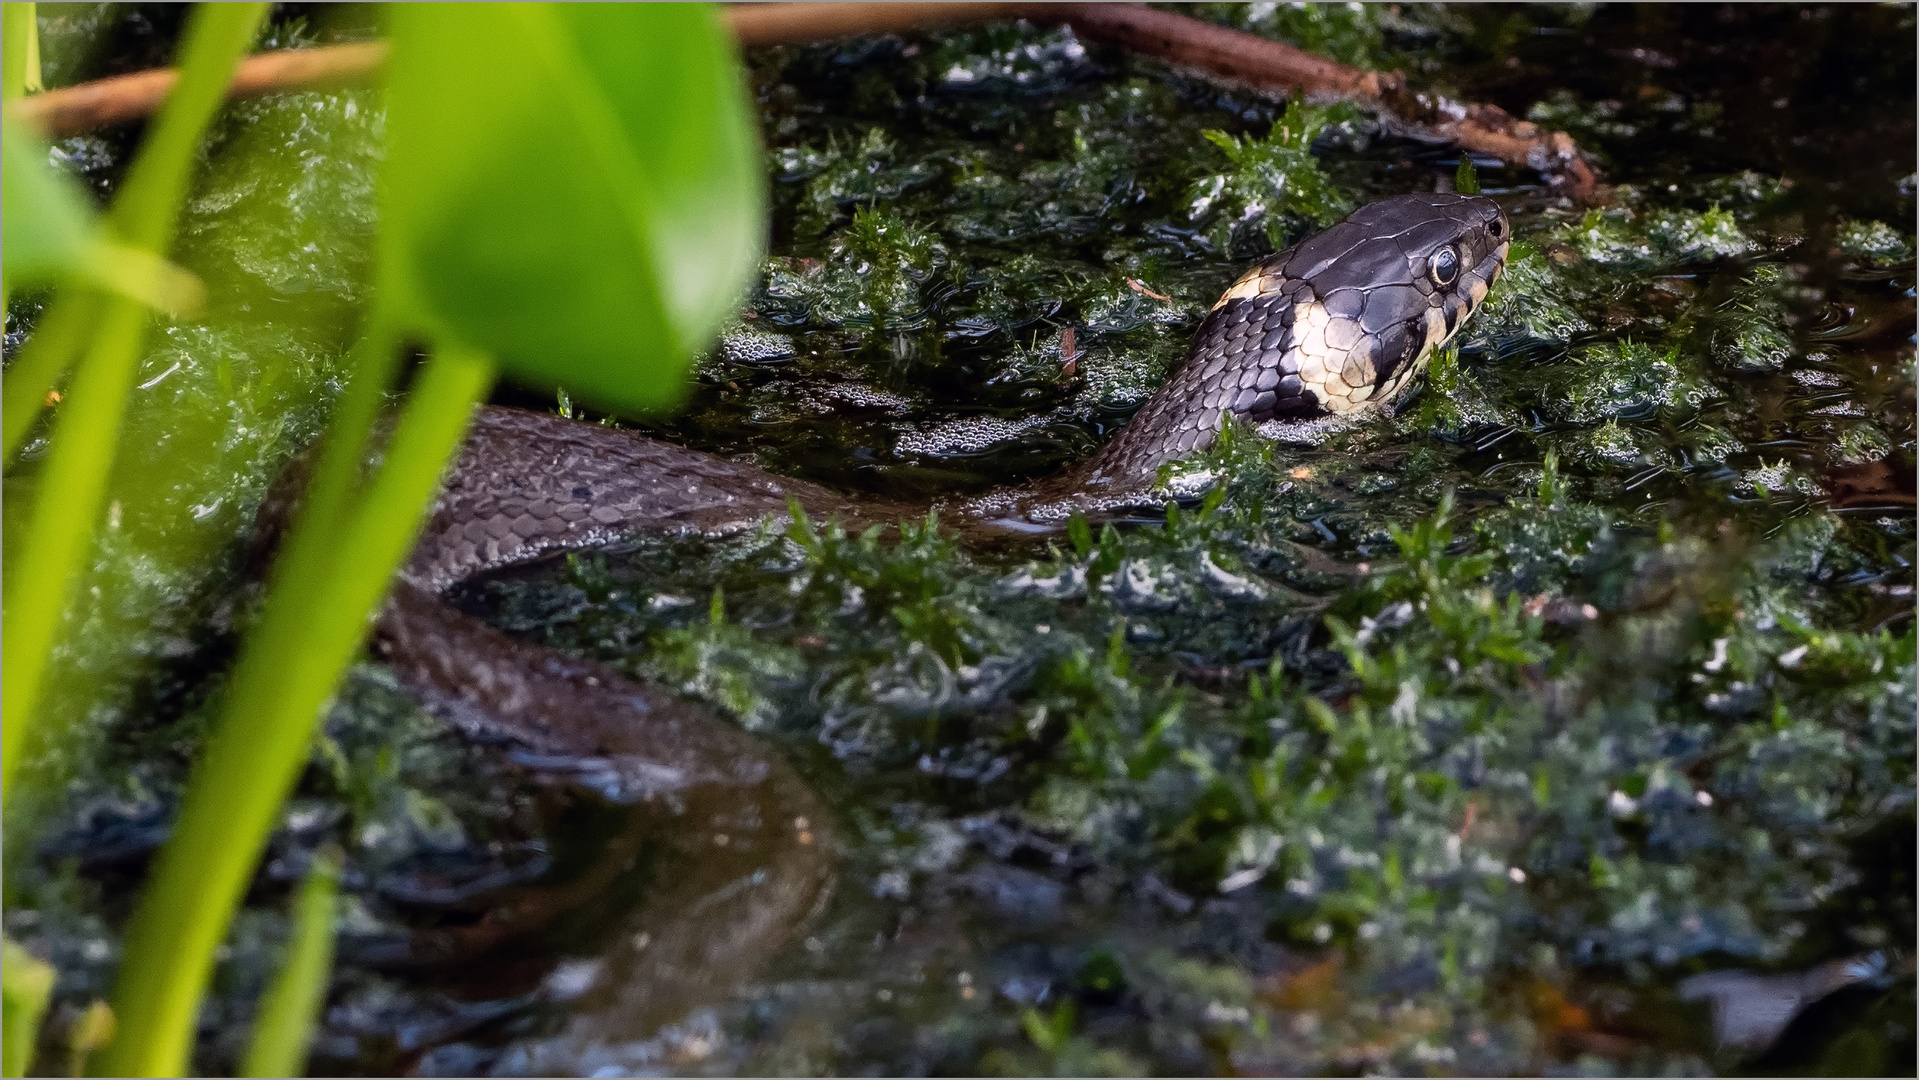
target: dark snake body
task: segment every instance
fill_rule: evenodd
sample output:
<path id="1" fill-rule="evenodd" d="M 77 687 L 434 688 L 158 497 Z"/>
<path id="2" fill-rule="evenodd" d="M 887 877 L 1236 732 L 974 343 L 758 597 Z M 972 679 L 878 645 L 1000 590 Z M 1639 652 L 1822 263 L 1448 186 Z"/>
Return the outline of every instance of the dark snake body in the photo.
<path id="1" fill-rule="evenodd" d="M 471 736 L 503 745 L 530 768 L 589 785 L 617 802 L 652 808 L 672 821 L 653 826 L 685 855 L 634 919 L 646 931 L 615 948 L 565 1030 L 494 1065 L 503 1072 L 593 1071 L 618 1064 L 608 1048 L 725 994 L 825 902 L 833 882 L 824 809 L 788 765 L 701 706 L 631 681 L 603 666 L 512 640 L 439 602 L 442 593 L 479 573 L 647 532 L 726 535 L 789 512 L 789 499 L 813 517 L 864 523 L 897 520 L 912 509 L 853 500 L 812 484 L 622 431 L 525 411 L 482 408 L 418 546 L 378 625 L 375 648 L 432 709 Z M 1188 359 L 1113 442 L 1085 466 L 1055 480 L 979 501 L 962 509 L 976 527 L 1056 522 L 1073 508 L 1094 512 L 1146 493 L 1160 464 L 1209 446 L 1230 415 L 1253 423 L 1359 412 L 1388 404 L 1479 303 L 1504 264 L 1509 228 L 1496 203 L 1478 196 L 1422 193 L 1369 204 L 1345 221 L 1253 267 L 1230 288 L 1203 321 Z M 416 942 L 414 959 L 430 959 L 435 949 L 481 951 L 499 936 L 482 929 L 458 943 Z"/>

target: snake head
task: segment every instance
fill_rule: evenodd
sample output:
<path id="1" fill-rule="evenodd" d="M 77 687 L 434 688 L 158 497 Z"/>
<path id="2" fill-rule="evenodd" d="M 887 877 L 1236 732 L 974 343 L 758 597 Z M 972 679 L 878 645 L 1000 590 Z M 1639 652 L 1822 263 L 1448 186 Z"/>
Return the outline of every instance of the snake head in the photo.
<path id="1" fill-rule="evenodd" d="M 1446 332 L 1432 347 L 1451 337 L 1479 304 L 1502 272 L 1509 249 L 1510 224 L 1496 202 L 1482 196 L 1436 195 L 1406 197 L 1412 213 L 1431 213 L 1426 222 L 1394 239 L 1406 257 L 1414 288 L 1440 309 Z M 1373 204 L 1355 215 L 1384 204 Z"/>
<path id="2" fill-rule="evenodd" d="M 1363 206 L 1342 222 L 1256 266 L 1225 293 L 1200 331 L 1201 342 L 1224 339 L 1227 371 L 1275 371 L 1250 385 L 1273 382 L 1271 402 L 1237 393 L 1224 403 L 1248 421 L 1351 413 L 1388 403 L 1479 305 L 1504 267 L 1511 227 L 1497 203 L 1482 196 L 1426 192 L 1387 199 Z M 1232 330 L 1241 321 L 1260 324 L 1257 337 Z"/>
<path id="3" fill-rule="evenodd" d="M 1348 412 L 1391 400 L 1437 349 L 1456 334 L 1502 272 L 1509 248 L 1511 225 L 1497 203 L 1483 196 L 1436 193 L 1400 196 L 1363 206 L 1338 226 L 1298 246 L 1286 269 L 1302 278 L 1326 312 L 1326 366 L 1351 392 L 1329 385 L 1324 406 L 1331 412 Z M 1357 341 L 1335 322 L 1351 318 L 1361 332 Z M 1344 229 L 1352 241 L 1324 241 Z M 1306 313 L 1308 323 L 1320 320 L 1317 311 Z"/>
<path id="4" fill-rule="evenodd" d="M 1484 196 L 1422 192 L 1364 205 L 1345 220 L 1252 268 L 1225 292 L 1202 323 L 1186 363 L 1092 464 L 1095 478 L 1145 476 L 1160 463 L 1209 445 L 1230 416 L 1252 423 L 1358 413 L 1388 404 L 1478 307 L 1505 266 L 1511 229 L 1498 204 Z"/>

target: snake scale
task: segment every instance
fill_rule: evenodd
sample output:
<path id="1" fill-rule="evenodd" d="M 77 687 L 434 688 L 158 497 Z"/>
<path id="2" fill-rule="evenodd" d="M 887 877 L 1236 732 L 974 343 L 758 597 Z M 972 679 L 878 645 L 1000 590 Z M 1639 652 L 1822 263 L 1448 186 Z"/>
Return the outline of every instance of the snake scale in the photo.
<path id="1" fill-rule="evenodd" d="M 526 411 L 489 407 L 480 410 L 425 531 L 377 625 L 374 648 L 437 714 L 471 737 L 497 744 L 530 770 L 580 784 L 662 820 L 649 827 L 680 856 L 632 918 L 636 929 L 601 962 L 556 1035 L 518 1045 L 490 1066 L 500 1073 L 586 1072 L 619 1065 L 613 1048 L 731 990 L 824 904 L 834 884 L 825 810 L 788 764 L 702 706 L 629 680 L 607 668 L 514 640 L 446 606 L 441 595 L 477 574 L 650 531 L 718 535 L 752 527 L 797 503 L 811 516 L 860 523 L 896 520 L 910 509 L 853 499 L 808 483 L 623 431 Z M 1186 361 L 1113 441 L 1085 465 L 1050 481 L 973 501 L 958 515 L 975 527 L 1046 528 L 1078 508 L 1094 514 L 1147 496 L 1159 465 L 1209 446 L 1230 417 L 1253 423 L 1359 413 L 1389 405 L 1478 305 L 1505 265 L 1510 227 L 1497 204 L 1484 196 L 1409 194 L 1363 206 L 1344 221 L 1252 267 L 1229 288 L 1204 318 Z M 454 941 L 415 940 L 411 959 L 430 961 L 436 950 L 478 952 L 537 920 L 509 904 Z"/>

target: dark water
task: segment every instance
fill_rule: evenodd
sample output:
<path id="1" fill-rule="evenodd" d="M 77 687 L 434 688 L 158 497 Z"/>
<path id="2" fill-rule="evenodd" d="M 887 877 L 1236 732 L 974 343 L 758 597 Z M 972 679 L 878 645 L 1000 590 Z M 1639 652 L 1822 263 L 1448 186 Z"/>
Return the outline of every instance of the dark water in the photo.
<path id="1" fill-rule="evenodd" d="M 206 1016 L 201 1068 L 230 1069 L 284 934 L 285 889 L 324 840 L 347 846 L 352 903 L 315 1072 L 511 1071 L 574 1017 L 569 1063 L 585 1072 L 1907 1072 L 1913 1068 L 1913 8 L 1253 6 L 1206 10 L 1571 130 L 1620 186 L 1604 211 L 1558 205 L 1533 175 L 1482 161 L 1481 180 L 1515 222 L 1513 262 L 1462 342 L 1394 416 L 1298 446 L 1239 439 L 1184 470 L 1214 476 L 1220 497 L 1154 524 L 971 550 L 946 533 L 637 544 L 484 582 L 462 602 L 514 634 L 601 659 L 704 700 L 778 747 L 832 804 L 840 880 L 833 901 L 742 986 L 699 1002 L 666 1030 L 599 1029 L 572 996 L 651 887 L 653 847 L 622 808 L 532 778 L 443 732 L 373 665 L 355 673 L 240 924 Z M 1377 196 L 1450 184 L 1457 158 L 1338 111 L 1294 113 L 1292 135 L 1268 136 L 1285 109 L 1049 32 L 1009 27 L 749 56 L 768 147 L 776 226 L 765 280 L 663 436 L 853 490 L 935 499 L 1044 475 L 1098 446 L 1181 358 L 1199 317 L 1244 264 Z M 183 257 L 242 310 L 167 334 L 149 391 L 240 402 L 209 425 L 225 456 L 150 496 L 144 478 L 182 470 L 162 432 L 117 482 L 129 514 L 168 542 L 110 541 L 98 567 L 97 644 L 64 660 L 80 732 L 71 787 L 8 856 L 7 930 L 61 967 L 59 1024 L 110 984 L 117 928 L 166 820 L 235 611 L 233 551 L 276 464 L 316 427 L 363 279 L 378 100 L 308 94 L 237 108 L 191 218 Z M 471 922 L 521 888 L 595 882 L 496 951 L 417 968 L 393 964 L 393 940 Z M 1725 1020 L 1816 997 L 1771 1048 L 1724 1044 Z M 62 147 L 110 187 L 115 147 L 105 140 Z"/>

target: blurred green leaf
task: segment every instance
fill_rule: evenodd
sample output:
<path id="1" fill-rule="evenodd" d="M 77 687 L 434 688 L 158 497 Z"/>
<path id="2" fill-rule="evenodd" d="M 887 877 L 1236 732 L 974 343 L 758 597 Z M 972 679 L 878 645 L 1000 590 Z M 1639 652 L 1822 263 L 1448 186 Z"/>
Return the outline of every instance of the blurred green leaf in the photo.
<path id="1" fill-rule="evenodd" d="M 86 1066 L 92 1054 L 110 1041 L 117 1026 L 117 1019 L 110 1005 L 106 1001 L 96 999 L 72 1022 L 67 1033 L 68 1053 L 68 1074 L 76 1077 L 86 1075 Z"/>
<path id="2" fill-rule="evenodd" d="M 599 407 L 632 410 L 665 408 L 681 399 L 687 365 L 738 299 L 756 265 L 766 213 L 748 104 L 730 41 L 711 7 L 686 5 L 410 5 L 394 9 L 392 66 L 387 98 L 391 146 L 384 192 L 382 282 L 397 321 L 492 355 L 513 377 L 549 388 L 560 386 Z"/>
<path id="3" fill-rule="evenodd" d="M 1023 1010 L 1021 1020 L 1027 1036 L 1041 1052 L 1051 1058 L 1059 1058 L 1068 1048 L 1077 1019 L 1077 1004 L 1072 998 L 1061 1002 L 1049 1016 L 1033 1008 Z"/>
<path id="4" fill-rule="evenodd" d="M 0 28 L 0 52 L 5 58 L 0 64 L 0 100 L 11 102 L 25 93 L 42 89 L 40 69 L 36 3 L 10 2 L 4 5 L 4 18 Z"/>
<path id="5" fill-rule="evenodd" d="M 307 1055 L 331 974 L 341 852 L 331 847 L 317 855 L 298 896 L 294 914 L 294 928 L 283 970 L 262 1000 L 252 1040 L 242 1070 L 243 1076 L 266 1077 L 304 1075 Z"/>
<path id="6" fill-rule="evenodd" d="M 8 1077 L 22 1077 L 31 1062 L 40 1023 L 55 981 L 56 970 L 12 941 L 5 940 L 0 962 L 0 1041 L 5 1050 L 0 1054 L 1 1074 Z"/>
<path id="7" fill-rule="evenodd" d="M 77 271 L 95 234 L 91 216 L 79 191 L 49 166 L 44 142 L 9 123 L 0 147 L 4 162 L 3 187 L 0 191 L 0 212 L 4 212 L 4 228 L 0 235 L 6 272 L 10 280 L 59 277 Z"/>
<path id="8" fill-rule="evenodd" d="M 4 158 L 1 245 L 9 289 L 23 282 L 51 282 L 80 280 L 174 315 L 199 308 L 205 293 L 197 278 L 154 253 L 106 241 L 76 185 L 47 165 L 46 145 L 30 133 L 10 127 L 0 145 Z"/>

